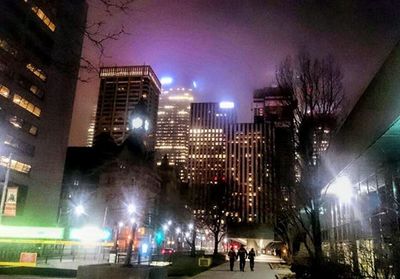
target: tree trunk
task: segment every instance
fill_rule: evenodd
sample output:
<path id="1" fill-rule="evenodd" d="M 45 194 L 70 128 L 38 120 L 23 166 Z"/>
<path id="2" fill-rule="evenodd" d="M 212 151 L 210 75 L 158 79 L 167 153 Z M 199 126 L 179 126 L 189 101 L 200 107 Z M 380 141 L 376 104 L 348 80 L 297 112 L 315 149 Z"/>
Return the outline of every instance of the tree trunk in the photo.
<path id="1" fill-rule="evenodd" d="M 218 239 L 219 233 L 214 233 L 214 250 L 213 254 L 216 255 L 218 254 L 218 246 L 219 242 Z"/>
<path id="2" fill-rule="evenodd" d="M 311 213 L 311 223 L 313 235 L 314 256 L 314 263 L 318 266 L 321 262 L 323 257 L 322 248 L 322 240 L 320 224 L 319 213 L 319 207 L 318 203 L 315 203 Z"/>
<path id="3" fill-rule="evenodd" d="M 196 237 L 196 229 L 193 229 L 192 234 L 191 247 L 191 251 L 190 255 L 193 257 L 197 256 L 196 255 L 196 249 L 195 245 Z"/>

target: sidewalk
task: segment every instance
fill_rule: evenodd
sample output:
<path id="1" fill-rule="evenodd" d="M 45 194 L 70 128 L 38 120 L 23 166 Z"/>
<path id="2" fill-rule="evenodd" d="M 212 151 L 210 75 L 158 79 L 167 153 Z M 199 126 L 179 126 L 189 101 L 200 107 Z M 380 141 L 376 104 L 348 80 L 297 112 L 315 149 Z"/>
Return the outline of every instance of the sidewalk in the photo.
<path id="1" fill-rule="evenodd" d="M 255 258 L 255 263 L 254 272 L 250 271 L 249 260 L 246 261 L 245 272 L 239 272 L 239 261 L 235 262 L 234 270 L 235 271 L 231 272 L 229 266 L 229 262 L 221 265 L 199 274 L 191 278 L 197 279 L 216 278 L 229 279 L 233 278 L 234 279 L 244 278 L 255 279 L 276 279 L 275 275 L 278 275 L 278 273 L 283 273 L 290 272 L 288 267 L 284 269 L 272 269 L 270 265 L 277 265 L 284 264 L 283 260 L 275 256 L 269 255 L 260 255 Z"/>
<path id="2" fill-rule="evenodd" d="M 229 262 L 216 267 L 192 277 L 194 279 L 218 278 L 227 279 L 243 278 L 254 279 L 275 279 L 276 271 L 272 270 L 266 262 L 255 262 L 254 272 L 250 271 L 249 262 L 246 261 L 245 272 L 239 272 L 239 261 L 236 260 L 234 270 L 232 273 L 229 268 Z"/>

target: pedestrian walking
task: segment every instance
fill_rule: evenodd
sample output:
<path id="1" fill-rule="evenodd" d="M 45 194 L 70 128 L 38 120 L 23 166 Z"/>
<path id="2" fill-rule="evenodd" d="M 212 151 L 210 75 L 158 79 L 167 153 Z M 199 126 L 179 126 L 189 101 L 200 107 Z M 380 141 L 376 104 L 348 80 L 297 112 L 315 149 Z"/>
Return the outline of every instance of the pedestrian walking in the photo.
<path id="1" fill-rule="evenodd" d="M 229 250 L 228 255 L 230 263 L 230 270 L 233 271 L 235 260 L 236 262 L 237 257 L 236 253 L 233 249 L 233 247 L 231 247 L 230 252 Z"/>
<path id="2" fill-rule="evenodd" d="M 240 271 L 244 272 L 245 262 L 247 255 L 248 254 L 246 248 L 245 250 L 244 245 L 241 245 L 240 249 L 238 251 L 238 253 L 237 253 L 240 260 Z"/>
<path id="3" fill-rule="evenodd" d="M 250 267 L 251 271 L 254 271 L 254 261 L 256 254 L 253 248 L 252 248 L 249 253 L 248 256 L 250 263 Z"/>

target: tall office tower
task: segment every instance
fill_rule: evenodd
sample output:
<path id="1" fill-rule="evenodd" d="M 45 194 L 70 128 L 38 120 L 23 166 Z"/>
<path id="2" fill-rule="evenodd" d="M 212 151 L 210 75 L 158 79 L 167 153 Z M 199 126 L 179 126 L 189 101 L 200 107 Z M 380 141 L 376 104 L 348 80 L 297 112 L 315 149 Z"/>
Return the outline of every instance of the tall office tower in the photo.
<path id="1" fill-rule="evenodd" d="M 190 104 L 193 100 L 192 89 L 178 88 L 174 88 L 163 92 L 160 97 L 160 102 L 159 104 L 156 137 L 156 159 L 157 165 L 161 165 L 162 160 L 165 155 L 167 156 L 169 164 L 175 166 L 181 181 L 187 182 L 187 173 L 189 149 L 189 136 L 190 114 Z"/>
<path id="2" fill-rule="evenodd" d="M 133 121 L 132 116 L 135 112 L 135 107 L 140 103 L 145 107 L 147 116 L 149 117 L 149 122 L 144 125 L 148 129 L 148 133 L 146 141 L 147 148 L 154 151 L 155 143 L 155 135 L 157 120 L 157 113 L 161 84 L 156 75 L 150 66 L 125 66 L 123 67 L 105 67 L 100 69 L 100 74 L 101 82 L 97 109 L 95 133 L 94 144 L 96 144 L 96 139 L 100 134 L 105 133 L 110 134 L 117 144 L 122 144 L 129 134 L 131 125 L 128 124 Z M 142 120 L 139 115 L 132 124 L 140 126 Z"/>
<path id="3" fill-rule="evenodd" d="M 291 199 L 295 178 L 295 154 L 294 149 L 293 102 L 292 96 L 287 94 L 279 88 L 271 87 L 256 90 L 253 95 L 253 101 L 254 123 L 269 123 L 273 126 L 274 139 L 272 145 L 274 152 L 273 160 L 274 180 L 274 189 L 276 190 L 277 200 L 283 204 L 288 203 Z"/>
<path id="4" fill-rule="evenodd" d="M 94 136 L 95 128 L 96 118 L 97 106 L 94 106 L 92 112 L 89 125 L 88 132 L 87 136 L 86 147 L 92 147 L 93 145 Z"/>
<path id="5" fill-rule="evenodd" d="M 195 206 L 200 209 L 209 197 L 209 187 L 216 183 L 219 178 L 226 175 L 225 169 L 226 155 L 226 132 L 229 125 L 236 122 L 236 112 L 234 108 L 234 104 L 230 102 L 223 102 L 219 103 L 191 103 L 189 146 L 188 179 L 190 187 L 197 203 Z"/>
<path id="6" fill-rule="evenodd" d="M 56 224 L 64 165 L 72 114 L 76 83 L 78 74 L 87 8 L 84 0 L 71 1 L 67 0 L 51 1 L 21 0 L 1 0 L 0 5 L 1 14 L 0 24 L 0 137 L 3 144 L 0 149 L 1 180 L 4 179 L 4 167 L 10 167 L 10 177 L 7 189 L 5 206 L 3 212 L 2 224 L 51 226 Z"/>
<path id="7" fill-rule="evenodd" d="M 227 145 L 226 160 L 227 182 L 230 187 L 230 194 L 232 195 L 230 215 L 230 220 L 237 223 L 273 224 L 273 216 L 275 204 L 276 194 L 273 188 L 273 134 L 274 132 L 271 123 L 261 123 L 257 124 L 251 123 L 237 123 L 239 124 L 230 125 L 227 132 Z"/>

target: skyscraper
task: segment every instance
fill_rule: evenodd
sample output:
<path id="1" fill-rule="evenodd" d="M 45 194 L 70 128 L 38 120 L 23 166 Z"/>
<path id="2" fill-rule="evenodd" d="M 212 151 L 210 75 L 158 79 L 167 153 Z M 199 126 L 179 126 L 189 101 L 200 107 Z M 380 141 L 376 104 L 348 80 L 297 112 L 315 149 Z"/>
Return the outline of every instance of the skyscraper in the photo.
<path id="1" fill-rule="evenodd" d="M 94 136 L 95 128 L 96 119 L 97 107 L 95 106 L 94 105 L 90 120 L 89 127 L 87 131 L 88 132 L 87 136 L 86 147 L 92 147 L 93 145 Z"/>
<path id="2" fill-rule="evenodd" d="M 167 156 L 169 164 L 175 166 L 181 181 L 186 182 L 187 180 L 187 175 L 189 147 L 190 106 L 190 104 L 193 100 L 192 89 L 178 88 L 168 90 L 164 91 L 160 98 L 158 114 L 156 137 L 156 159 L 157 165 L 161 165 L 162 160 L 165 155 Z"/>
<path id="3" fill-rule="evenodd" d="M 10 166 L 11 172 L 6 198 L 13 192 L 16 203 L 5 206 L 2 224 L 31 225 L 52 225 L 56 224 L 63 171 L 77 78 L 79 67 L 87 7 L 84 0 L 71 1 L 63 0 L 58 1 L 4 0 L 0 2 L 1 13 L 0 24 L 0 118 L 1 140 L 4 145 L 0 149 L 0 166 Z"/>
<path id="4" fill-rule="evenodd" d="M 149 123 L 145 125 L 149 130 L 146 142 L 148 150 L 154 150 L 155 144 L 155 135 L 157 120 L 157 113 L 161 84 L 156 75 L 150 66 L 124 66 L 122 67 L 107 67 L 101 68 L 100 73 L 101 82 L 97 110 L 95 132 L 94 144 L 96 144 L 96 137 L 103 133 L 109 133 L 117 144 L 122 144 L 129 134 L 131 117 L 135 110 L 136 105 L 140 102 L 146 107 L 146 112 L 149 118 Z"/>
<path id="5" fill-rule="evenodd" d="M 273 187 L 273 178 L 274 174 L 273 165 L 273 129 L 270 123 L 239 123 L 228 126 L 227 134 L 227 143 L 226 162 L 227 182 L 231 189 L 229 194 L 232 194 L 231 202 L 230 219 L 235 223 L 243 223 L 272 224 L 276 196 Z"/>
<path id="6" fill-rule="evenodd" d="M 277 87 L 268 87 L 255 90 L 253 96 L 253 101 L 254 123 L 266 123 L 272 127 L 274 137 L 270 144 L 273 151 L 273 159 L 274 187 L 275 191 L 274 195 L 277 197 L 276 202 L 283 205 L 289 203 L 291 198 L 291 193 L 293 190 L 295 175 L 295 148 L 294 144 L 295 136 L 293 123 L 294 119 L 294 115 L 293 108 L 294 102 L 291 95 Z"/>
<path id="7" fill-rule="evenodd" d="M 234 108 L 234 104 L 230 102 L 223 102 L 219 103 L 191 103 L 189 147 L 188 179 L 190 187 L 198 202 L 197 206 L 201 208 L 201 203 L 206 203 L 209 193 L 208 188 L 216 182 L 221 177 L 226 175 L 225 169 L 226 157 L 226 134 L 228 126 L 236 122 L 236 112 Z"/>

